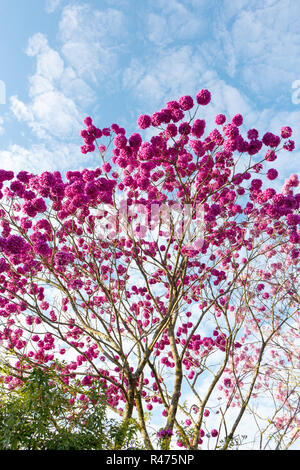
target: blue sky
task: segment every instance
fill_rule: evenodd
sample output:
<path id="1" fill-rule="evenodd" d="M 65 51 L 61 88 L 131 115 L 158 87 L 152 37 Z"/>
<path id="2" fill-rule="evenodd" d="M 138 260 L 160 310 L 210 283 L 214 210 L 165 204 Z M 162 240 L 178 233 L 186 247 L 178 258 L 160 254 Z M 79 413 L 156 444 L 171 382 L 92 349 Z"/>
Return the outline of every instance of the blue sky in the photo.
<path id="1" fill-rule="evenodd" d="M 103 128 L 115 122 L 132 132 L 136 130 L 136 119 L 140 113 L 151 113 L 162 108 L 168 100 L 178 98 L 185 93 L 194 95 L 202 88 L 208 88 L 212 93 L 212 102 L 202 113 L 211 123 L 216 113 L 223 112 L 230 118 L 237 112 L 243 113 L 245 129 L 256 126 L 262 132 L 269 130 L 277 133 L 284 124 L 295 128 L 296 153 L 284 152 L 272 166 L 282 171 L 280 185 L 288 174 L 299 172 L 300 106 L 297 98 L 300 76 L 300 2 L 293 0 L 114 0 L 0 0 L 0 80 L 6 85 L 6 104 L 0 104 L 0 168 L 17 170 L 24 169 L 38 173 L 45 170 L 66 170 L 95 166 L 99 162 L 96 153 L 84 156 L 80 153 L 82 121 L 86 115 L 91 115 L 97 126 Z"/>

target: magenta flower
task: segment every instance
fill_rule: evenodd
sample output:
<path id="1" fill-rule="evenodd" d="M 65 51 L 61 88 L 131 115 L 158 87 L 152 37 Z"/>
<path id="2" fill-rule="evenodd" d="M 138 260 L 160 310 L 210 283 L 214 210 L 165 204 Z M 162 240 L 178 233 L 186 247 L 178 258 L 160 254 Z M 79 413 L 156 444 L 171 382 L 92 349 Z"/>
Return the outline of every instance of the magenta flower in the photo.
<path id="1" fill-rule="evenodd" d="M 231 123 L 236 126 L 241 126 L 243 122 L 243 118 L 241 114 L 236 114 L 232 119 Z"/>
<path id="2" fill-rule="evenodd" d="M 225 123 L 226 121 L 226 116 L 223 114 L 217 114 L 215 118 L 215 122 L 217 125 L 221 125 Z"/>
<path id="3" fill-rule="evenodd" d="M 201 105 L 208 105 L 211 100 L 211 94 L 208 90 L 204 89 L 201 89 L 196 96 L 197 103 Z"/>
<path id="4" fill-rule="evenodd" d="M 147 115 L 141 115 L 140 117 L 139 115 L 138 122 L 137 120 L 138 125 L 141 129 L 145 129 L 151 126 L 151 117 Z"/>
<path id="5" fill-rule="evenodd" d="M 278 171 L 275 169 L 269 169 L 267 173 L 267 177 L 269 180 L 273 180 L 277 178 L 278 174 Z"/>
<path id="6" fill-rule="evenodd" d="M 286 126 L 281 128 L 281 135 L 283 138 L 287 138 L 291 137 L 292 133 L 292 129 L 288 126 Z"/>
<path id="7" fill-rule="evenodd" d="M 194 104 L 193 102 L 193 98 L 190 96 L 187 95 L 180 97 L 178 101 L 181 108 L 185 111 L 189 110 L 189 109 L 193 108 Z"/>

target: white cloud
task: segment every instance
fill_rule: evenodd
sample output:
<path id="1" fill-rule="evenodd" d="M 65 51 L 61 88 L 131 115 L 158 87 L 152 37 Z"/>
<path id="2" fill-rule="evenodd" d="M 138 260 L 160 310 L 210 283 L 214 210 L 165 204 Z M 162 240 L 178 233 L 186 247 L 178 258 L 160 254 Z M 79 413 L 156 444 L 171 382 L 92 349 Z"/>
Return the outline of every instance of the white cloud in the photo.
<path id="1" fill-rule="evenodd" d="M 17 96 L 12 96 L 10 99 L 11 105 L 11 109 L 16 118 L 20 121 L 22 120 L 27 121 L 32 121 L 33 119 L 33 114 L 23 102 L 19 100 Z"/>
<path id="2" fill-rule="evenodd" d="M 32 110 L 36 119 L 32 124 L 33 130 L 41 137 L 46 137 L 49 131 L 54 136 L 63 138 L 68 137 L 77 129 L 77 135 L 78 133 L 80 116 L 76 105 L 72 99 L 68 98 L 62 93 L 59 91 L 55 91 L 51 92 L 45 93 L 36 96 L 32 105 Z"/>
<path id="3" fill-rule="evenodd" d="M 76 4 L 66 6 L 63 11 L 59 26 L 61 37 L 64 42 L 71 40 L 78 40 L 78 37 L 85 41 L 101 39 L 106 42 L 110 41 L 111 37 L 118 37 L 122 34 L 122 30 L 125 20 L 123 13 L 118 10 L 110 8 L 102 11 L 93 9 L 87 4 L 83 5 Z"/>
<path id="4" fill-rule="evenodd" d="M 26 50 L 26 54 L 29 56 L 34 56 L 36 55 L 47 48 L 48 48 L 48 42 L 45 36 L 41 33 L 37 33 L 31 37 L 28 41 L 28 45 Z"/>
<path id="5" fill-rule="evenodd" d="M 58 7 L 61 1 L 62 0 L 46 0 L 46 3 L 45 8 L 47 13 L 53 13 Z"/>
<path id="6" fill-rule="evenodd" d="M 37 60 L 37 74 L 48 78 L 50 81 L 58 79 L 62 75 L 64 67 L 64 63 L 62 59 L 58 53 L 52 49 L 48 47 L 43 52 L 38 55 Z"/>
<path id="7" fill-rule="evenodd" d="M 94 90 L 81 78 L 80 78 L 72 67 L 65 67 L 63 73 L 61 77 L 60 82 L 61 89 L 65 96 L 72 98 L 76 97 L 76 102 L 82 106 L 86 106 L 91 103 L 96 101 L 96 96 Z"/>
<path id="8" fill-rule="evenodd" d="M 50 145 L 42 144 L 35 144 L 28 148 L 19 145 L 13 144 L 6 150 L 0 150 L 0 168 L 13 171 L 16 173 L 22 170 L 25 170 L 37 174 L 44 171 L 56 171 L 58 170 L 62 172 L 73 169 L 83 168 L 86 163 L 77 145 L 70 145 L 52 142 Z"/>
<path id="9" fill-rule="evenodd" d="M 47 138 L 51 137 L 62 138 L 70 137 L 75 131 L 77 136 L 80 123 L 80 114 L 76 103 L 72 97 L 66 96 L 61 88 L 60 79 L 62 79 L 64 72 L 64 62 L 57 51 L 53 50 L 48 44 L 46 37 L 39 32 L 29 39 L 27 53 L 29 56 L 36 57 L 36 73 L 29 78 L 30 87 L 29 94 L 31 101 L 27 104 L 23 102 L 16 96 L 12 96 L 10 100 L 12 111 L 19 121 L 25 121 L 39 138 Z"/>
<path id="10" fill-rule="evenodd" d="M 52 82 L 47 78 L 46 77 L 41 75 L 35 74 L 29 78 L 30 87 L 29 90 L 29 95 L 32 97 L 42 94 L 54 91 L 54 86 Z"/>
<path id="11" fill-rule="evenodd" d="M 41 171 L 45 169 L 63 168 L 67 169 L 71 166 L 77 167 L 81 164 L 81 160 L 79 132 L 82 126 L 82 119 L 85 114 L 82 110 L 95 99 L 95 92 L 89 83 L 93 78 L 96 85 L 106 78 L 106 82 L 111 86 L 111 80 L 107 80 L 111 75 L 117 60 L 117 54 L 114 42 L 116 37 L 122 36 L 123 14 L 118 10 L 109 8 L 104 11 L 93 10 L 87 5 L 69 5 L 63 10 L 60 23 L 60 38 L 62 42 L 60 50 L 56 50 L 49 45 L 47 37 L 43 33 L 38 33 L 29 38 L 26 53 L 30 57 L 34 58 L 36 65 L 35 73 L 28 78 L 29 90 L 29 96 L 27 100 L 22 100 L 16 95 L 10 96 L 10 110 L 19 122 L 26 123 L 32 131 L 35 138 L 42 139 L 42 143 L 38 143 L 27 149 L 17 145 L 11 146 L 0 154 L 1 166 L 7 168 L 30 169 L 30 171 Z M 63 143 L 73 141 L 75 136 L 78 143 L 75 148 L 71 145 L 73 155 L 77 156 L 75 160 L 70 155 L 70 148 Z M 53 11 L 58 6 L 59 2 L 47 2 L 47 11 Z M 2 128 L 2 120 L 0 120 L 0 133 Z"/>
<path id="12" fill-rule="evenodd" d="M 77 136 L 80 128 L 80 114 L 74 101 L 66 96 L 60 91 L 48 91 L 36 95 L 31 103 L 27 105 L 21 101 L 15 95 L 11 99 L 11 109 L 18 120 L 27 122 L 29 126 L 38 137 L 44 139 L 48 139 L 52 137 L 63 138 L 69 138 L 75 133 Z"/>
<path id="13" fill-rule="evenodd" d="M 125 87 L 131 88 L 136 95 L 145 102 L 151 102 L 154 106 L 164 102 L 167 99 L 174 99 L 184 94 L 191 93 L 203 87 L 201 85 L 211 76 L 211 72 L 207 72 L 204 62 L 200 54 L 195 54 L 193 48 L 189 46 L 182 46 L 182 47 L 169 49 L 161 52 L 158 56 L 150 59 L 146 65 L 134 59 L 125 71 L 123 81 Z"/>
<path id="14" fill-rule="evenodd" d="M 148 34 L 149 40 L 153 42 L 157 45 L 163 44 L 165 45 L 171 42 L 173 40 L 168 33 L 168 27 L 166 18 L 160 15 L 156 14 L 150 13 L 148 17 Z"/>
<path id="15" fill-rule="evenodd" d="M 197 8 L 197 12 L 192 10 L 190 3 L 186 6 L 181 2 L 174 0 L 156 0 L 154 7 L 159 10 L 157 13 L 150 12 L 147 19 L 148 34 L 148 38 L 157 45 L 163 46 L 174 41 L 187 40 L 196 36 L 198 40 L 205 33 L 206 29 L 205 17 L 199 13 L 199 7 Z M 151 1 L 150 5 L 152 8 L 153 4 Z"/>
<path id="16" fill-rule="evenodd" d="M 87 5 L 68 5 L 63 10 L 59 26 L 60 36 L 62 43 L 62 54 L 69 65 L 86 81 L 92 80 L 95 83 L 105 82 L 112 79 L 117 70 L 118 60 L 118 55 L 126 29 L 125 26 L 125 17 L 121 11 L 111 8 L 102 11 L 98 10 L 93 10 Z"/>
<path id="17" fill-rule="evenodd" d="M 62 53 L 71 67 L 75 69 L 78 75 L 88 81 L 90 80 L 96 84 L 105 78 L 110 76 L 112 72 L 116 68 L 117 58 L 114 52 L 101 46 L 99 43 L 94 44 L 92 49 L 89 43 L 80 41 L 70 41 L 62 46 Z"/>
<path id="18" fill-rule="evenodd" d="M 267 99 L 282 105 L 282 96 L 290 95 L 291 82 L 300 77 L 300 65 L 298 59 L 298 52 L 300 44 L 300 35 L 295 18 L 299 17 L 300 9 L 299 3 L 288 0 L 261 2 L 256 1 L 250 2 L 236 0 L 229 3 L 227 9 L 219 8 L 214 27 L 214 40 L 211 44 L 211 55 L 215 57 L 217 67 L 223 67 L 230 76 L 238 79 L 243 86 L 263 99 Z"/>

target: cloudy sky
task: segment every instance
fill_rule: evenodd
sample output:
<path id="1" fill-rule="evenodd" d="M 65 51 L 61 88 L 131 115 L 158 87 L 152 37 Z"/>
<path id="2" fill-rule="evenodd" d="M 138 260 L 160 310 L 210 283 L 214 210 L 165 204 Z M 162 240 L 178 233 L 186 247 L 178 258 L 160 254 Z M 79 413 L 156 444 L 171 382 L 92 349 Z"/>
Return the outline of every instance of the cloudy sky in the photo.
<path id="1" fill-rule="evenodd" d="M 289 125 L 295 129 L 296 153 L 284 152 L 272 166 L 282 170 L 281 183 L 289 173 L 298 173 L 298 164 L 300 137 L 300 2 L 291 0 L 133 0 L 0 0 L 0 168 L 31 171 L 58 170 L 64 172 L 70 169 L 91 167 L 97 164 L 97 154 L 84 156 L 80 153 L 82 120 L 90 114 L 98 127 L 103 128 L 115 122 L 132 132 L 136 131 L 136 120 L 140 113 L 151 113 L 162 108 L 168 100 L 177 99 L 184 94 L 194 95 L 202 88 L 208 88 L 212 94 L 212 102 L 203 115 L 211 122 L 215 114 L 222 112 L 230 118 L 239 111 L 244 117 L 244 129 L 255 127 L 262 132 L 269 130 L 277 134 L 283 125 Z"/>

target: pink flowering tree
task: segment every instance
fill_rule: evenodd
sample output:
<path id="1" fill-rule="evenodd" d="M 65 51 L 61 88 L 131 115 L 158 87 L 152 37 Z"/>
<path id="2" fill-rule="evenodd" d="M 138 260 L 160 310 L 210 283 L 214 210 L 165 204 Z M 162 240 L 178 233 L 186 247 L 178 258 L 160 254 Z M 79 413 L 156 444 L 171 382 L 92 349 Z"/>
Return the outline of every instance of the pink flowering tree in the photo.
<path id="1" fill-rule="evenodd" d="M 291 127 L 282 127 L 278 135 L 268 132 L 261 136 L 255 128 L 242 133 L 243 117 L 239 114 L 229 118 L 219 113 L 215 118 L 215 128 L 209 131 L 204 120 L 196 116 L 212 100 L 209 90 L 201 90 L 195 97 L 183 96 L 152 115 L 141 115 L 137 122 L 141 132 L 126 136 L 126 130 L 114 123 L 110 128 L 98 129 L 89 116 L 84 121 L 82 154 L 95 151 L 95 168 L 67 172 L 64 178 L 58 171 L 36 175 L 23 171 L 15 176 L 11 171 L 0 170 L 1 197 L 0 278 L 0 322 L 1 360 L 7 371 L 1 379 L 9 390 L 21 386 L 27 375 L 36 368 L 48 370 L 67 386 L 77 383 L 74 399 L 89 404 L 88 391 L 100 385 L 105 393 L 107 406 L 118 415 L 124 425 L 136 419 L 145 448 L 226 449 L 245 444 L 258 448 L 288 448 L 299 436 L 299 393 L 297 373 L 299 369 L 299 215 L 300 193 L 295 193 L 299 183 L 297 175 L 290 175 L 280 193 L 274 189 L 271 182 L 279 176 L 276 168 L 266 169 L 283 152 L 292 152 L 294 145 Z M 124 445 L 119 438 L 116 449 Z"/>

